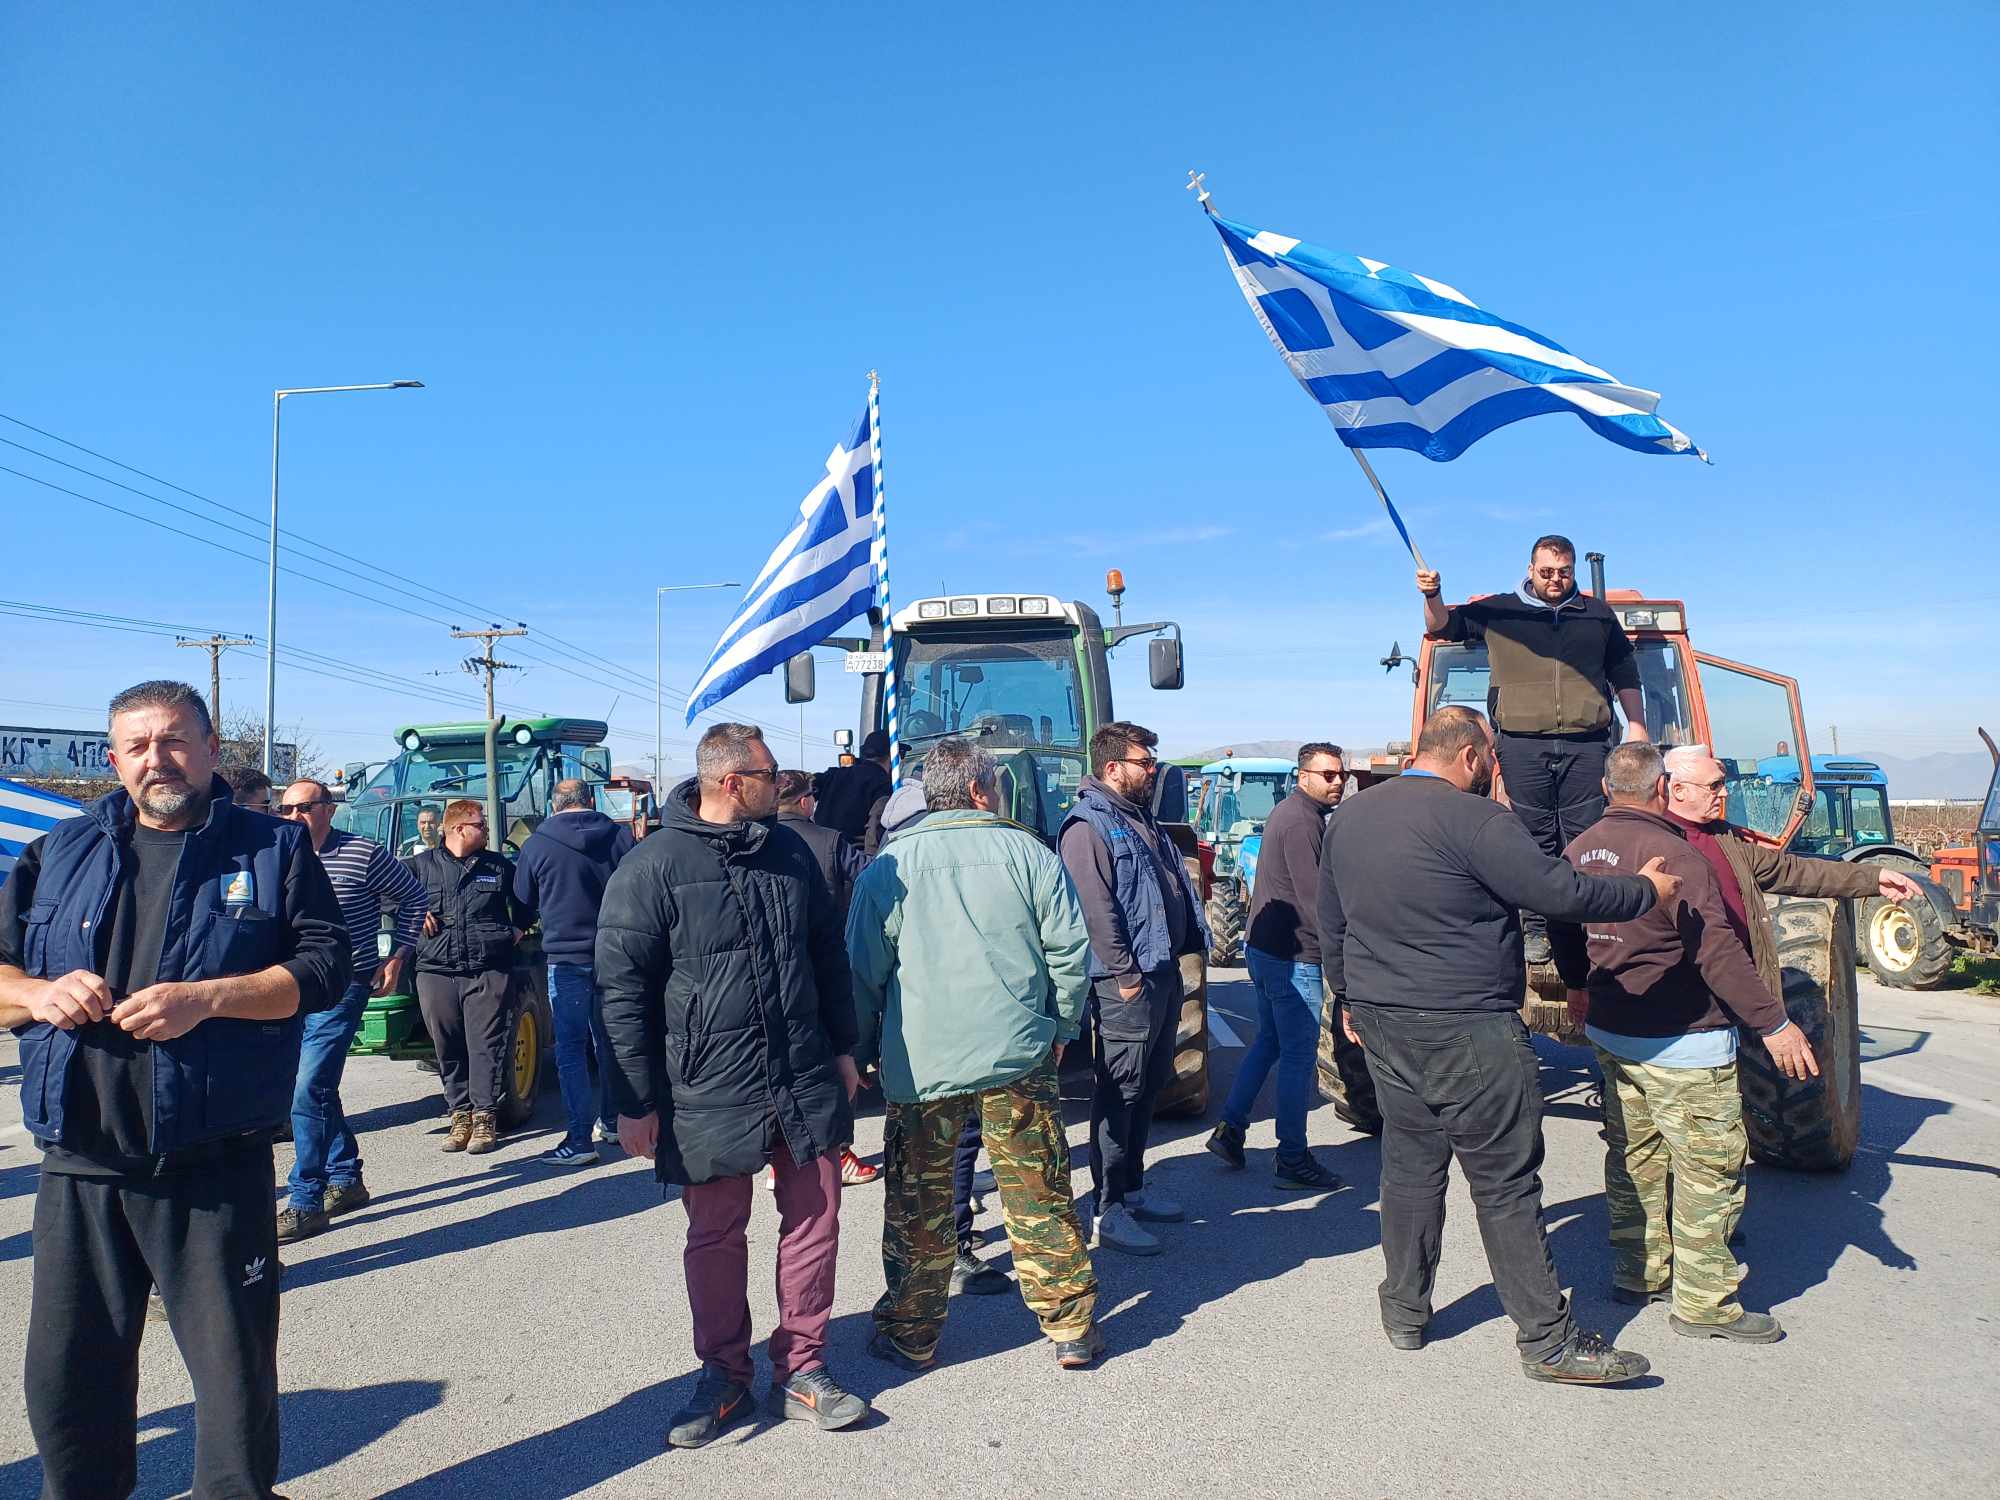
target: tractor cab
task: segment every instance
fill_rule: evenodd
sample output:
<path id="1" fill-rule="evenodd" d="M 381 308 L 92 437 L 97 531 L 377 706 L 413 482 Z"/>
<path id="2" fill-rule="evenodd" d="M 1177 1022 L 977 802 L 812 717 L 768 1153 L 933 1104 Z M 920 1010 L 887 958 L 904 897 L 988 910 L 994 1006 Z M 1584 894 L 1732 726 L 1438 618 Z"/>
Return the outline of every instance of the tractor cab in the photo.
<path id="1" fill-rule="evenodd" d="M 1812 761 L 1815 789 L 1812 806 L 1791 844 L 1795 852 L 1849 861 L 1895 844 L 1885 774 L 1875 762 L 1835 756 L 1813 756 Z M 1773 757 L 1763 765 L 1774 782 L 1797 784 L 1800 778 L 1797 756 Z"/>
<path id="2" fill-rule="evenodd" d="M 1250 893 L 1255 878 L 1255 859 L 1265 821 L 1296 783 L 1296 768 L 1292 761 L 1275 758 L 1231 756 L 1202 765 L 1190 819 L 1194 830 L 1200 875 L 1198 888 L 1205 905 L 1213 941 L 1211 956 L 1217 963 L 1232 962 L 1241 954 Z"/>

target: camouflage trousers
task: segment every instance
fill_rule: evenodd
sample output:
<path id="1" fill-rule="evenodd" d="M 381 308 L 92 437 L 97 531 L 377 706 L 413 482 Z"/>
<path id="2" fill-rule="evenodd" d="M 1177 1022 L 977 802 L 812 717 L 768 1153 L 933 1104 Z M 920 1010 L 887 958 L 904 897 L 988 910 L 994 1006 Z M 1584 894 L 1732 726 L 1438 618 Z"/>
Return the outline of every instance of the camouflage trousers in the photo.
<path id="1" fill-rule="evenodd" d="M 1098 1286 L 1073 1201 L 1066 1133 L 1054 1063 L 1047 1062 L 1011 1084 L 970 1095 L 911 1104 L 890 1102 L 886 1115 L 883 1259 L 887 1288 L 874 1308 L 875 1325 L 905 1353 L 920 1360 L 932 1354 L 942 1334 L 957 1243 L 953 1210 L 953 1155 L 963 1127 L 975 1107 L 979 1111 L 1021 1293 L 1049 1339 L 1060 1342 L 1081 1338 L 1093 1322 Z"/>
<path id="2" fill-rule="evenodd" d="M 1744 1207 L 1746 1143 L 1735 1063 L 1715 1068 L 1663 1067 L 1625 1060 L 1597 1047 L 1605 1078 L 1606 1192 L 1616 1284 L 1631 1290 L 1656 1290 L 1672 1284 L 1674 1312 L 1685 1322 L 1728 1323 L 1742 1314 L 1735 1296 L 1745 1274 L 1728 1245 Z"/>

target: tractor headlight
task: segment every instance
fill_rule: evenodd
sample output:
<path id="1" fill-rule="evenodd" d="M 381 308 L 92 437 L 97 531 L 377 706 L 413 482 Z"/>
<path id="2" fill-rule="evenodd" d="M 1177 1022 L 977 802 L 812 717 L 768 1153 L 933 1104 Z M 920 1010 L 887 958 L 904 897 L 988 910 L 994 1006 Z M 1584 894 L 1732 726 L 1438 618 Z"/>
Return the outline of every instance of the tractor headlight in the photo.
<path id="1" fill-rule="evenodd" d="M 1024 615 L 1045 616 L 1049 613 L 1049 600 L 1044 597 L 1032 597 L 1019 600 L 1020 613 Z"/>
<path id="2" fill-rule="evenodd" d="M 987 602 L 987 613 L 991 615 L 1014 615 L 1017 611 L 1017 601 L 1010 597 L 991 597 Z"/>
<path id="3" fill-rule="evenodd" d="M 422 749 L 424 742 L 421 735 L 416 730 L 409 730 L 402 738 L 401 743 L 404 749 L 412 752 Z"/>
<path id="4" fill-rule="evenodd" d="M 954 617 L 965 617 L 974 616 L 979 613 L 979 601 L 975 598 L 954 598 L 949 603 L 949 614 Z"/>
<path id="5" fill-rule="evenodd" d="M 1647 629 L 1656 628 L 1657 612 L 1651 609 L 1629 609 L 1623 612 L 1624 624 L 1627 629 Z"/>
<path id="6" fill-rule="evenodd" d="M 524 746 L 531 744 L 533 740 L 533 731 L 527 724 L 517 725 L 511 736 L 516 744 Z"/>
<path id="7" fill-rule="evenodd" d="M 920 603 L 918 607 L 918 617 L 927 620 L 946 618 L 947 608 L 945 601 L 941 600 L 927 600 Z"/>

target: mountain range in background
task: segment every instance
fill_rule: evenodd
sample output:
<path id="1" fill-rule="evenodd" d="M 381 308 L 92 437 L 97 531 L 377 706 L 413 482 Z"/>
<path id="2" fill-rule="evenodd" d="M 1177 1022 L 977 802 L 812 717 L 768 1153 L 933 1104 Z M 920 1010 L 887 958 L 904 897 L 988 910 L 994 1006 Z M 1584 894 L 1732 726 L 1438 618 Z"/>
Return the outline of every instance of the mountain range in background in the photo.
<path id="1" fill-rule="evenodd" d="M 1862 751 L 1842 751 L 1843 757 L 1867 760 L 1880 765 L 1887 776 L 1891 800 L 1972 800 L 1984 797 L 1992 777 L 1992 761 L 1984 751 L 1936 752 L 1912 759 Z M 1226 754 L 1295 758 L 1302 741 L 1286 739 L 1243 740 L 1206 750 L 1173 755 L 1173 759 L 1221 760 Z M 1350 760 L 1378 746 L 1348 746 Z"/>

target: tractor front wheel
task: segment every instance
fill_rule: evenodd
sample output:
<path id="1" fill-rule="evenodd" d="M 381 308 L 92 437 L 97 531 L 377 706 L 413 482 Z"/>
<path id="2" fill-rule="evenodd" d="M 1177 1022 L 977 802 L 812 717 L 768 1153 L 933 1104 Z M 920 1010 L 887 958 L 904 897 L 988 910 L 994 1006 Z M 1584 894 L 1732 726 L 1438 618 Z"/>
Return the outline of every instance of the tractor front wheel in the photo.
<path id="1" fill-rule="evenodd" d="M 1857 918 L 1867 965 L 1877 981 L 1889 987 L 1923 991 L 1939 988 L 1952 973 L 1954 950 L 1946 929 L 1929 900 L 1921 896 L 1907 903 L 1888 901 L 1878 896 L 1862 900 Z"/>
<path id="2" fill-rule="evenodd" d="M 1760 1040 L 1746 1033 L 1739 1054 L 1739 1084 L 1751 1156 L 1761 1163 L 1805 1171 L 1840 1171 L 1849 1165 L 1859 1142 L 1861 1109 L 1861 1082 L 1852 914 L 1847 901 L 1770 896 L 1787 1014 L 1809 1042 L 1820 1070 L 1818 1076 L 1795 1082 L 1779 1072 Z"/>

